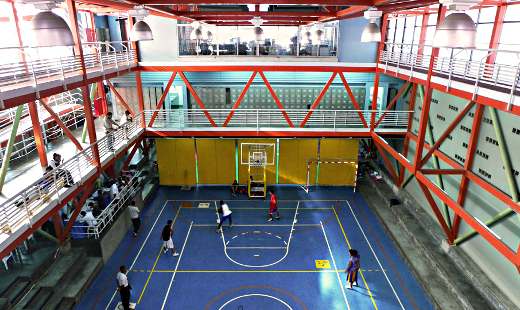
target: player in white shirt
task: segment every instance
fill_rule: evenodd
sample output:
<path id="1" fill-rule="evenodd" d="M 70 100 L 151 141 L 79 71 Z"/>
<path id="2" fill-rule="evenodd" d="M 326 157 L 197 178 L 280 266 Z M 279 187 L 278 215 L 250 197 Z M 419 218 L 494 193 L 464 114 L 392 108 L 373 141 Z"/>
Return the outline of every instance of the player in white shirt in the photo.
<path id="1" fill-rule="evenodd" d="M 139 208 L 135 206 L 135 201 L 132 201 L 128 206 L 128 208 L 131 219 L 133 226 L 133 233 L 134 237 L 137 236 L 138 230 L 139 232 L 140 224 L 141 224 L 139 216 L 140 212 Z"/>
<path id="2" fill-rule="evenodd" d="M 129 310 L 130 308 L 130 293 L 131 287 L 128 282 L 127 273 L 126 267 L 123 265 L 120 267 L 116 277 L 117 281 L 118 289 L 120 293 L 121 297 L 121 302 L 124 310 Z"/>
<path id="3" fill-rule="evenodd" d="M 221 232 L 222 230 L 222 226 L 225 220 L 228 220 L 229 222 L 229 226 L 231 229 L 232 225 L 232 216 L 231 218 L 232 212 L 227 204 L 222 200 L 220 202 L 220 208 L 218 208 L 218 211 L 222 216 L 217 227 L 217 232 Z"/>

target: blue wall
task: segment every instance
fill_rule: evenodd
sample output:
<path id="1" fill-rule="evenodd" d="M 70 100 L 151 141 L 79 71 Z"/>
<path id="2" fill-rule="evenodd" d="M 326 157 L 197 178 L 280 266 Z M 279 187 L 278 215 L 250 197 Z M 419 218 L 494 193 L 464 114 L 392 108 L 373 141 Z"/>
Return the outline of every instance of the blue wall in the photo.
<path id="1" fill-rule="evenodd" d="M 360 43 L 361 34 L 368 21 L 362 17 L 357 18 L 340 20 L 339 25 L 338 59 L 341 62 L 366 63 L 375 63 L 377 48 L 377 43 Z"/>
<path id="2" fill-rule="evenodd" d="M 96 28 L 108 28 L 108 23 L 107 16 L 102 16 L 94 15 L 95 19 L 95 22 Z"/>

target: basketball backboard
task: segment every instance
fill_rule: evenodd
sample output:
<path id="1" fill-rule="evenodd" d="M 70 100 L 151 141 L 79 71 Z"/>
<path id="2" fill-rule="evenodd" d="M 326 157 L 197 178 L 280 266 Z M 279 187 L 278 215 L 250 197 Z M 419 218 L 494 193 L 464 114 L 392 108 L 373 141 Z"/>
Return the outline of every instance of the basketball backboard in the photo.
<path id="1" fill-rule="evenodd" d="M 240 147 L 241 165 L 275 165 L 275 143 L 241 143 Z"/>

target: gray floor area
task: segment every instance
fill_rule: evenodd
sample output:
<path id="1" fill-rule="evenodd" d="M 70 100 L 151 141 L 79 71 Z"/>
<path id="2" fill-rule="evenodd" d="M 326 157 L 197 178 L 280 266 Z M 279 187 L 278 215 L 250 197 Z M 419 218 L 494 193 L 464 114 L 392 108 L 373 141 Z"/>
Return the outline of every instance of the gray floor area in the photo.
<path id="1" fill-rule="evenodd" d="M 5 183 L 2 190 L 0 201 L 7 199 L 18 193 L 23 188 L 39 179 L 42 175 L 43 171 L 40 165 L 38 155 L 36 149 L 30 155 L 21 159 L 11 162 L 6 177 Z M 46 145 L 47 148 L 48 160 L 51 160 L 52 153 L 56 152 L 61 154 L 63 159 L 66 160 L 74 156 L 77 152 L 76 146 L 65 136 L 63 136 Z M 97 138 L 99 139 L 105 136 L 105 132 L 103 126 L 101 117 L 95 120 Z M 71 131 L 82 145 L 83 149 L 89 146 L 88 135 L 85 143 L 81 143 L 82 127 Z"/>

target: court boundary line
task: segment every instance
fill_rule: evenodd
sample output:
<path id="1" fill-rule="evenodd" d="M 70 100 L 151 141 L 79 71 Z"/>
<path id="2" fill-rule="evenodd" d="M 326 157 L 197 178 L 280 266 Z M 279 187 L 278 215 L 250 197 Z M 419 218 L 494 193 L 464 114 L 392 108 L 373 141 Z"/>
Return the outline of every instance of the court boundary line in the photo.
<path id="1" fill-rule="evenodd" d="M 238 246 L 227 246 L 227 249 L 239 249 L 237 250 L 244 249 L 285 249 L 288 247 L 256 247 Z"/>
<path id="2" fill-rule="evenodd" d="M 163 246 L 161 245 L 159 252 L 156 258 L 152 268 L 149 275 L 148 276 L 144 286 L 141 291 L 140 295 L 138 299 L 137 304 L 139 304 L 142 299 L 142 298 L 147 287 L 157 264 L 162 252 L 163 252 Z M 172 228 L 173 228 L 175 224 L 179 214 L 182 208 L 178 207 L 177 211 L 172 223 Z"/>
<path id="3" fill-rule="evenodd" d="M 235 297 L 229 300 L 222 305 L 218 310 L 222 310 L 225 306 L 232 302 L 241 298 L 255 296 L 265 297 L 270 298 L 276 300 L 280 302 L 284 305 L 290 310 L 294 310 L 293 309 L 289 304 L 282 300 L 276 297 L 269 295 L 265 294 L 254 293 L 250 294 L 246 294 Z"/>
<path id="4" fill-rule="evenodd" d="M 363 281 L 366 287 L 375 310 L 378 310 L 378 308 L 370 288 L 366 279 L 363 272 L 367 270 L 365 269 L 366 270 L 360 268 L 360 274 Z M 335 209 L 333 207 L 333 211 L 336 217 L 338 223 L 343 234 L 345 242 L 346 242 L 348 249 L 352 249 L 350 242 L 348 238 L 341 222 L 337 213 Z"/>
<path id="5" fill-rule="evenodd" d="M 292 270 L 250 270 L 252 269 L 244 270 L 232 270 L 228 269 L 218 270 L 203 270 L 188 269 L 184 270 L 177 270 L 176 273 L 332 273 L 337 271 L 333 269 L 319 269 L 297 270 L 298 269 Z M 157 269 L 153 272 L 158 273 L 172 273 L 176 270 L 161 269 Z M 363 271 L 368 272 L 382 272 L 378 269 L 362 269 Z M 133 272 L 149 272 L 152 270 L 133 270 Z M 338 272 L 345 270 L 343 269 L 337 269 Z"/>
<path id="6" fill-rule="evenodd" d="M 309 200 L 305 199 L 279 199 L 278 202 L 301 202 L 299 201 L 308 202 L 333 202 L 335 201 L 340 202 L 344 200 L 344 198 L 339 198 L 341 199 L 313 199 Z M 203 202 L 209 201 L 209 202 L 213 201 L 217 201 L 214 199 L 167 199 L 166 201 L 171 202 L 169 201 L 176 202 L 194 202 L 198 201 Z M 230 199 L 226 201 L 233 202 L 233 201 L 237 202 L 265 202 L 265 200 L 261 200 L 241 199 Z"/>
<path id="7" fill-rule="evenodd" d="M 372 245 L 365 233 L 364 230 L 360 224 L 357 217 L 348 200 L 345 200 L 357 224 L 357 225 L 361 232 L 370 249 L 383 273 L 394 294 L 401 307 L 401 309 L 405 310 L 405 308 L 394 287 L 389 278 L 372 246 Z"/>
<path id="8" fill-rule="evenodd" d="M 150 236 L 155 226 L 162 214 L 166 206 L 169 202 L 167 199 L 164 203 L 162 208 L 149 231 L 149 232 L 134 259 L 129 269 L 130 270 L 132 269 L 140 255 Z M 108 310 L 117 293 L 117 288 L 112 295 L 111 299 L 110 299 L 105 308 L 105 310 Z"/>
<path id="9" fill-rule="evenodd" d="M 292 224 L 233 224 L 233 227 L 286 227 L 293 226 Z M 309 224 L 294 224 L 294 227 L 303 226 L 307 227 L 310 226 L 315 226 L 319 227 L 321 225 L 319 224 L 307 223 Z M 216 225 L 212 224 L 195 224 L 192 226 L 197 227 L 213 227 Z"/>
<path id="10" fill-rule="evenodd" d="M 350 305 L 346 296 L 346 294 L 338 271 L 334 256 L 331 249 L 325 230 L 322 221 L 320 221 L 321 226 L 323 234 L 324 237 L 333 263 L 334 268 L 337 278 L 343 297 L 348 309 L 351 310 Z"/>
<path id="11" fill-rule="evenodd" d="M 272 266 L 284 260 L 287 256 L 289 252 L 292 235 L 294 230 L 294 226 L 297 221 L 298 210 L 300 202 L 298 201 L 294 215 L 287 245 L 285 253 L 283 257 L 273 263 L 261 265 L 249 265 L 240 263 L 234 260 L 228 255 L 227 250 L 227 246 L 225 241 L 225 237 L 222 228 L 221 231 L 221 237 L 223 244 L 224 253 L 229 260 L 234 263 L 241 266 L 249 268 L 263 268 L 267 267 Z M 220 221 L 220 216 L 218 212 L 217 202 L 218 201 L 214 200 L 215 208 L 216 215 L 218 220 Z"/>
<path id="12" fill-rule="evenodd" d="M 178 259 L 176 265 L 175 270 L 170 280 L 168 288 L 162 305 L 161 310 L 164 310 L 173 282 L 177 273 L 178 267 L 182 258 L 184 250 L 186 245 L 192 228 L 193 222 L 192 220 L 185 239 Z"/>

